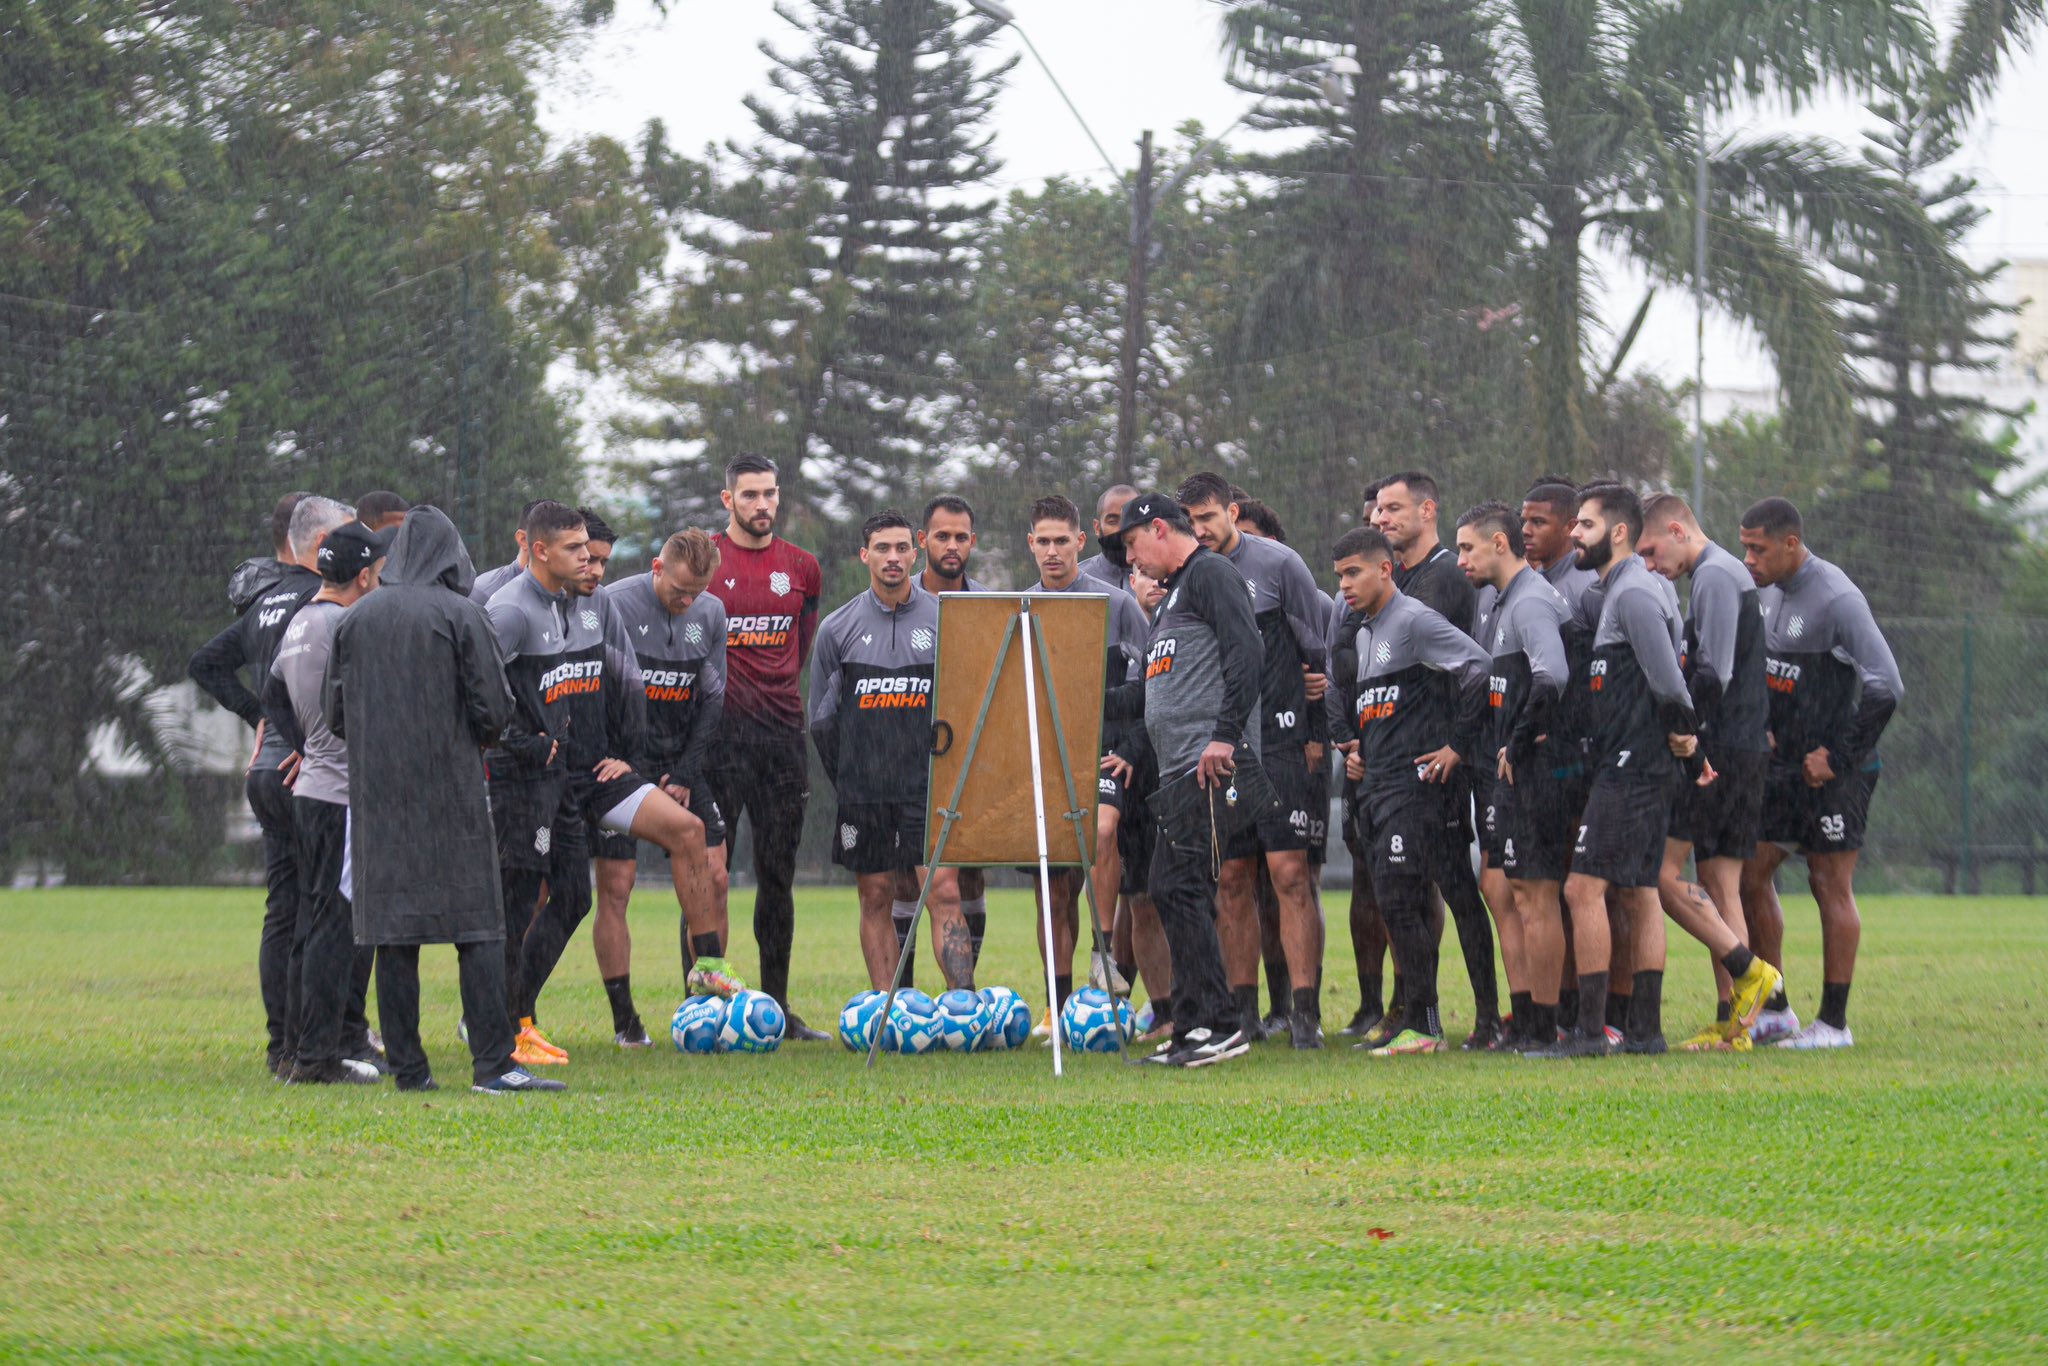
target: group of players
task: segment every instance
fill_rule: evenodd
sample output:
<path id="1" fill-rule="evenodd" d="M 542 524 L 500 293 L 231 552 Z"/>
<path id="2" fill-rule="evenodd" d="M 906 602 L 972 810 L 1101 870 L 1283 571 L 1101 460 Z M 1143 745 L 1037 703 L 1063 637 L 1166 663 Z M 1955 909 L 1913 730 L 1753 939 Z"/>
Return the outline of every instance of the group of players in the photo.
<path id="1" fill-rule="evenodd" d="M 1121 993 L 1143 982 L 1152 1062 L 1207 1067 L 1279 1032 L 1300 1048 L 1322 1048 L 1320 877 L 1336 785 L 1339 829 L 1354 862 L 1349 912 L 1361 1005 L 1342 1032 L 1377 1057 L 1443 1050 L 1435 971 L 1447 907 L 1473 988 L 1475 1024 L 1463 1047 L 1558 1057 L 1661 1051 L 1665 916 L 1707 945 L 1716 967 L 1717 1018 L 1679 1045 L 1691 1049 L 1848 1046 L 1846 1009 L 1859 932 L 1852 882 L 1886 722 L 1903 690 L 1861 592 L 1806 548 L 1798 510 L 1766 498 L 1742 518 L 1742 561 L 1708 538 L 1681 498 L 1540 478 L 1518 504 L 1478 503 L 1442 544 L 1436 482 L 1409 470 L 1366 489 L 1361 520 L 1329 552 L 1338 596 L 1324 593 L 1270 508 L 1215 474 L 1195 475 L 1171 495 L 1113 487 L 1085 514 L 1059 494 L 1034 501 L 1019 529 L 1038 592 L 1104 593 L 1111 601 L 1095 865 L 1054 874 L 1048 944 L 1059 999 L 1070 992 L 1085 884 L 1097 889 L 1091 979 Z M 649 1045 L 632 996 L 626 914 L 641 840 L 668 857 L 689 990 L 729 995 L 743 986 L 727 960 L 727 850 L 742 821 L 751 826 L 760 986 L 788 1009 L 795 864 L 808 796 L 807 737 L 838 797 L 831 858 L 856 878 L 861 950 L 873 988 L 894 980 L 923 882 L 934 956 L 947 987 L 973 987 L 987 910 L 979 871 L 922 867 L 939 592 L 974 590 L 975 510 L 958 496 L 868 518 L 860 531 L 867 589 L 820 620 L 818 561 L 777 534 L 781 494 L 773 462 L 743 455 L 724 471 L 725 529 L 675 533 L 644 572 L 606 582 L 616 536 L 596 513 L 545 500 L 524 510 L 514 561 L 475 577 L 512 697 L 514 718 L 485 755 L 502 890 L 511 1059 L 527 1072 L 568 1062 L 536 1024 L 539 995 L 595 899 L 593 941 L 620 1048 Z M 292 869 L 290 751 L 272 723 L 250 780 L 272 873 L 261 965 L 275 1071 L 290 1080 L 373 1080 L 379 1063 L 362 1007 L 368 955 L 323 951 L 317 972 L 353 985 L 319 992 L 320 1046 L 304 1047 L 298 1022 L 315 972 L 290 890 L 340 873 Z M 291 668 L 278 665 L 281 708 L 248 710 L 222 676 L 244 661 L 268 676 L 286 628 L 312 591 L 305 571 L 237 598 L 245 618 L 195 657 L 194 677 L 246 716 L 289 724 Z M 1825 970 L 1818 1017 L 1802 1029 L 1784 994 L 1776 868 L 1792 851 L 1804 854 L 1822 919 Z M 279 562 L 305 561 L 349 509 L 308 498 L 279 525 Z M 353 510 L 370 535 L 340 534 L 343 570 L 382 548 L 387 494 Z M 1511 1005 L 1502 1012 L 1495 975 L 1496 933 Z M 824 1040 L 790 1009 L 788 1039 Z"/>

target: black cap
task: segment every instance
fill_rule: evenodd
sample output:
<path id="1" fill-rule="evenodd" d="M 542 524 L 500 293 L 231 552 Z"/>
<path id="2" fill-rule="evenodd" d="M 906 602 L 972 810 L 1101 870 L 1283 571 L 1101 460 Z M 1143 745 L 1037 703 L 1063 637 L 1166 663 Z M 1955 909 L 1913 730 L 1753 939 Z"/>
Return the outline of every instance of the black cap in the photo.
<path id="1" fill-rule="evenodd" d="M 338 584 L 347 583 L 387 554 L 393 533 L 372 531 L 360 521 L 352 521 L 336 527 L 327 534 L 317 554 L 318 571 L 324 580 Z"/>

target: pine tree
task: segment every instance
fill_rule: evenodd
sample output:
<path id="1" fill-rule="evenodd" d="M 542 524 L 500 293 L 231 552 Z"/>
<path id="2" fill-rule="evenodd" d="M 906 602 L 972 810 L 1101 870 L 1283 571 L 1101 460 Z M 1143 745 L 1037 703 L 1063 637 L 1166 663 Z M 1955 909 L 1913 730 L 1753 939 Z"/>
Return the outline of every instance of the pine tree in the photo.
<path id="1" fill-rule="evenodd" d="M 678 237 L 697 257 L 659 326 L 673 345 L 658 365 L 640 375 L 639 389 L 670 412 L 641 433 L 691 443 L 698 449 L 666 470 L 665 500 L 684 510 L 711 488 L 717 467 L 743 448 L 767 454 L 781 465 L 786 513 L 829 546 L 868 510 L 918 493 L 943 458 L 958 351 L 966 336 L 974 252 L 994 206 L 974 193 L 998 168 L 985 125 L 1008 64 L 978 60 L 995 27 L 947 0 L 785 0 L 776 12 L 805 38 L 794 53 L 763 42 L 777 99 L 748 98 L 759 134 L 750 146 L 730 149 L 741 174 L 727 176 L 728 157 L 712 160 L 705 189 L 675 206 Z"/>

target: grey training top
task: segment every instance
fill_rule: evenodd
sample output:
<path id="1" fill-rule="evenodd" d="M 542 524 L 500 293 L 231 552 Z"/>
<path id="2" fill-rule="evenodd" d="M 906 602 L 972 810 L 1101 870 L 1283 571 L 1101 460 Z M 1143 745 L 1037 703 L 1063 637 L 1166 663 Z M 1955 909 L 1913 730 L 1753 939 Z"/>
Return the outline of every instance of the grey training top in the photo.
<path id="1" fill-rule="evenodd" d="M 495 593 L 523 571 L 517 560 L 483 572 L 476 576 L 470 592 L 471 600 L 487 606 Z"/>
<path id="2" fill-rule="evenodd" d="M 1597 571 L 1578 567 L 1575 554 L 1569 554 L 1556 562 L 1538 571 L 1575 611 L 1588 590 L 1599 582 Z"/>
<path id="3" fill-rule="evenodd" d="M 1303 668 L 1322 674 L 1327 670 L 1326 634 L 1327 608 L 1304 561 L 1291 547 L 1270 539 L 1239 534 L 1237 545 L 1225 557 L 1240 571 L 1249 586 L 1255 620 L 1260 631 L 1263 650 L 1261 692 L 1263 745 L 1277 748 L 1305 743 L 1312 737 Z"/>
<path id="4" fill-rule="evenodd" d="M 1128 576 L 1126 571 L 1111 563 L 1105 555 L 1099 553 L 1082 561 L 1079 566 L 1079 576 L 1084 579 L 1092 579 L 1128 591 Z"/>
<path id="5" fill-rule="evenodd" d="M 324 711 L 323 690 L 335 629 L 346 608 L 337 602 L 313 600 L 300 609 L 287 627 L 270 672 L 284 683 L 290 697 L 292 709 L 305 738 L 300 767 L 293 794 L 341 805 L 349 804 L 347 744 L 329 730 Z"/>

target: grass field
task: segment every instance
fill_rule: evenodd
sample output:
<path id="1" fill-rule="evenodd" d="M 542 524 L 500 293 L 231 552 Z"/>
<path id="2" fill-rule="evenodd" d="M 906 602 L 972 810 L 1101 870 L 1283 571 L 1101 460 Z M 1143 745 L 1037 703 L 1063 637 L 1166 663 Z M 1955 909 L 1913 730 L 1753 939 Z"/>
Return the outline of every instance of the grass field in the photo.
<path id="1" fill-rule="evenodd" d="M 0 1358 L 434 1360 L 969 1358 L 1003 1360 L 2007 1359 L 2048 1356 L 2048 907 L 2026 900 L 1872 900 L 1850 1054 L 1621 1059 L 1564 1066 L 1464 1055 L 1386 1061 L 1265 1046 L 1245 1061 L 1186 1075 L 1086 1058 L 1055 1084 L 1044 1052 L 884 1060 L 871 1074 L 834 1043 L 722 1059 L 616 1053 L 585 935 L 578 938 L 543 1005 L 553 1038 L 573 1052 L 570 1095 L 503 1100 L 467 1094 L 449 950 L 428 952 L 427 1032 L 444 1093 L 278 1087 L 264 1070 L 253 964 L 258 896 L 238 890 L 0 892 L 0 1157 Z M 799 902 L 797 1005 L 819 1023 L 859 984 L 849 893 L 809 893 Z M 1037 990 L 1027 901 L 998 896 L 983 980 Z M 650 1025 L 674 1005 L 673 924 L 643 895 L 636 982 Z M 1675 949 L 1666 1028 L 1685 1033 L 1706 1003 L 1704 955 Z M 1819 986 L 1812 909 L 1791 902 L 1794 1003 L 1808 1011 Z M 1331 944 L 1333 1023 L 1356 1002 L 1341 930 Z M 1444 970 L 1454 1036 L 1470 1016 L 1453 945 Z"/>

